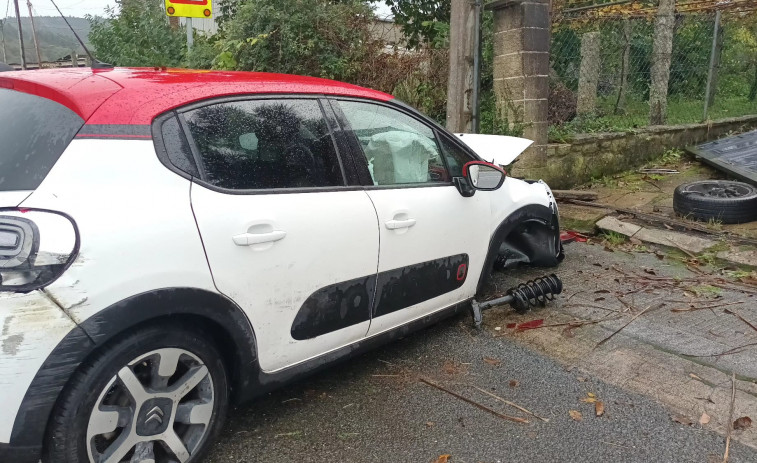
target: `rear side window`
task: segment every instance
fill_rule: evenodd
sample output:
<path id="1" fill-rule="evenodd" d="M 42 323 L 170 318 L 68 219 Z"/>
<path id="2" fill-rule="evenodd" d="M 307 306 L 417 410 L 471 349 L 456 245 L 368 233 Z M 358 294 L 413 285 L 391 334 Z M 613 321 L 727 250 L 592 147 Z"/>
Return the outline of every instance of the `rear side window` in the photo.
<path id="1" fill-rule="evenodd" d="M 8 89 L 0 89 L 0 191 L 33 190 L 37 188 L 82 126 L 84 122 L 78 115 L 60 104 L 44 98 Z"/>
<path id="2" fill-rule="evenodd" d="M 344 179 L 330 131 L 317 100 L 282 99 L 278 100 L 249 100 L 214 104 L 183 113 L 191 136 L 200 155 L 207 182 L 218 187 L 237 190 L 326 187 L 344 185 Z"/>

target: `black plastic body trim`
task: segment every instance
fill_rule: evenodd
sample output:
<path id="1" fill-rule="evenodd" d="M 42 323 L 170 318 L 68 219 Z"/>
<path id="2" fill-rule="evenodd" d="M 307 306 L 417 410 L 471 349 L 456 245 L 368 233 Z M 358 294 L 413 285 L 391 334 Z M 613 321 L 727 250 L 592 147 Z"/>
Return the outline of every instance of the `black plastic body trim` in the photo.
<path id="1" fill-rule="evenodd" d="M 305 300 L 294 319 L 290 332 L 293 339 L 300 340 L 310 339 L 348 327 L 384 315 L 401 310 L 460 288 L 466 282 L 469 260 L 468 254 L 460 254 L 402 267 L 334 284 L 318 289 Z"/>
<path id="2" fill-rule="evenodd" d="M 477 294 L 480 294 L 493 269 L 494 263 L 499 253 L 500 246 L 507 238 L 510 233 L 519 225 L 527 221 L 537 221 L 550 228 L 556 226 L 554 232 L 558 237 L 557 241 L 559 244 L 559 224 L 557 224 L 557 212 L 552 208 L 535 204 L 530 204 L 514 211 L 500 224 L 492 236 L 477 287 Z"/>
<path id="3" fill-rule="evenodd" d="M 371 275 L 334 284 L 318 289 L 305 300 L 294 319 L 290 332 L 293 339 L 298 340 L 305 340 L 342 329 L 369 320 L 375 292 L 376 274 Z"/>
<path id="4" fill-rule="evenodd" d="M 0 443 L 0 462 L 6 463 L 38 463 L 40 459 L 41 447 L 40 445 L 30 446 L 18 446 L 4 443 Z"/>
<path id="5" fill-rule="evenodd" d="M 216 327 L 224 334 L 222 341 L 229 342 L 226 351 L 234 356 L 234 364 L 228 366 L 231 374 L 232 397 L 235 402 L 247 401 L 253 388 L 257 369 L 256 344 L 253 329 L 244 313 L 234 302 L 219 294 L 192 288 L 167 288 L 140 294 L 121 301 L 99 312 L 86 320 L 68 334 L 48 356 L 27 390 L 15 420 L 10 443 L 12 447 L 41 447 L 48 420 L 59 395 L 75 371 L 92 352 L 120 334 L 143 323 L 166 317 L 192 317 L 202 321 L 201 329 L 210 333 Z"/>
<path id="6" fill-rule="evenodd" d="M 436 323 L 451 316 L 470 310 L 470 299 L 450 306 L 403 325 L 361 340 L 318 357 L 272 373 L 266 373 L 260 370 L 258 372 L 255 390 L 252 396 L 257 397 L 283 386 L 290 382 L 315 373 L 342 361 L 348 360 L 380 346 L 404 337 L 418 330 Z"/>
<path id="7" fill-rule="evenodd" d="M 377 281 L 375 300 L 372 317 L 377 317 L 401 310 L 419 303 L 458 289 L 464 284 L 467 277 L 469 258 L 467 254 L 461 254 L 433 260 L 379 273 Z"/>

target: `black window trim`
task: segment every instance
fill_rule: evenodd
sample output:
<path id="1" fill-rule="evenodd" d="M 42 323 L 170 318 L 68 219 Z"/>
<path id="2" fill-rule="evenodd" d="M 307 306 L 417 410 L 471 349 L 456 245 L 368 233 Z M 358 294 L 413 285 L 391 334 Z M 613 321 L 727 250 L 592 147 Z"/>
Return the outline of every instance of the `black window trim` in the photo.
<path id="1" fill-rule="evenodd" d="M 198 185 L 220 193 L 234 195 L 291 194 L 348 191 L 355 191 L 364 190 L 362 185 L 349 183 L 349 177 L 356 178 L 354 171 L 349 172 L 351 167 L 346 165 L 343 158 L 351 155 L 342 152 L 346 147 L 339 143 L 334 131 L 342 129 L 333 126 L 335 116 L 331 106 L 324 104 L 326 96 L 322 94 L 289 94 L 259 93 L 257 94 L 244 94 L 216 97 L 210 98 L 173 109 L 156 117 L 152 124 L 152 131 L 158 157 L 163 164 L 170 170 Z M 201 160 L 201 156 L 187 125 L 184 113 L 216 104 L 245 101 L 276 100 L 282 99 L 315 100 L 318 104 L 328 128 L 342 176 L 342 185 L 319 187 L 258 189 L 233 189 L 216 186 L 206 181 L 204 164 Z M 186 139 L 189 145 L 202 178 L 198 178 L 179 169 L 170 162 L 161 131 L 162 123 L 172 116 L 176 116 Z"/>
<path id="2" fill-rule="evenodd" d="M 350 150 L 349 155 L 356 170 L 361 178 L 363 186 L 366 190 L 374 190 L 441 187 L 455 186 L 453 181 L 445 182 L 412 183 L 388 185 L 374 185 L 369 173 L 366 161 L 357 137 L 339 106 L 339 101 L 349 101 L 372 104 L 395 110 L 415 120 L 430 129 L 434 135 L 439 153 L 445 168 L 450 173 L 448 162 L 439 143 L 439 138 L 443 138 L 460 149 L 473 160 L 483 160 L 457 137 L 451 134 L 432 119 L 424 115 L 408 105 L 398 100 L 394 99 L 385 102 L 366 98 L 339 96 L 329 96 L 328 99 L 335 114 L 343 132 L 350 135 Z"/>

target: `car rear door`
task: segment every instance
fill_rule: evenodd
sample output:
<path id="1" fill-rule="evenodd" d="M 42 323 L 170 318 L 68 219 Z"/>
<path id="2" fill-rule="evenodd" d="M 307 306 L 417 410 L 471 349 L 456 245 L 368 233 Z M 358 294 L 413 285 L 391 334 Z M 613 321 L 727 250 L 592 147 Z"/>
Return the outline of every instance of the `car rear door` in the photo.
<path id="1" fill-rule="evenodd" d="M 488 195 L 477 193 L 471 197 L 463 197 L 452 182 L 452 178 L 461 176 L 463 163 L 474 159 L 448 137 L 410 111 L 397 106 L 362 100 L 336 99 L 331 102 L 337 109 L 340 121 L 353 135 L 354 162 L 368 176 L 366 190 L 378 214 L 380 234 L 380 247 L 377 286 L 369 335 L 374 335 L 467 299 L 474 295 L 490 238 L 490 204 Z"/>
<path id="2" fill-rule="evenodd" d="M 239 100 L 227 100 L 188 108 L 179 114 L 192 149 L 199 159 L 199 179 L 195 179 L 191 192 L 192 205 L 217 289 L 238 303 L 247 314 L 255 330 L 260 366 L 267 372 L 278 370 L 354 342 L 364 337 L 368 329 L 376 276 L 378 252 L 378 225 L 373 205 L 361 187 L 347 185 L 333 128 L 317 97 L 267 97 Z"/>

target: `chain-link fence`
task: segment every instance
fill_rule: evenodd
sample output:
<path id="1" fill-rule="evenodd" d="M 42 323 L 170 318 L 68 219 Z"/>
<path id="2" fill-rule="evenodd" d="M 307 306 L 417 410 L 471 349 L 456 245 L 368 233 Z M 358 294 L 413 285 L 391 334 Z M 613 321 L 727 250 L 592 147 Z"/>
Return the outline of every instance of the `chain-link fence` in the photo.
<path id="1" fill-rule="evenodd" d="M 665 27 L 657 25 L 658 9 L 628 3 L 609 10 L 583 9 L 565 10 L 555 14 L 552 32 L 550 82 L 550 138 L 555 141 L 566 140 L 576 133 L 619 131 L 646 126 L 657 123 L 670 124 L 692 123 L 757 113 L 757 14 L 752 10 L 723 11 L 719 13 L 714 10 L 695 11 L 677 6 L 666 29 L 672 33 L 672 52 L 665 53 Z M 663 78 L 667 71 L 668 78 L 666 92 Z M 705 99 L 709 89 L 709 101 L 705 110 Z M 656 97 L 655 89 L 663 89 L 660 95 Z"/>

